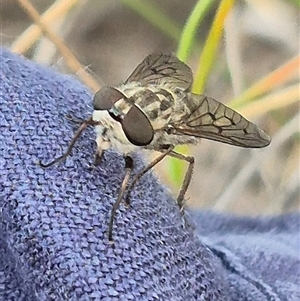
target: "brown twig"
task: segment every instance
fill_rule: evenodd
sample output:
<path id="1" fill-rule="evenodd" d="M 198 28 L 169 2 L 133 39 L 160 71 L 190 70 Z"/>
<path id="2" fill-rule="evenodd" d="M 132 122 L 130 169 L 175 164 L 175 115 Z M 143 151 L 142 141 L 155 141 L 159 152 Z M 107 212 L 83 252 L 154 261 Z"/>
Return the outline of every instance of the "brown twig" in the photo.
<path id="1" fill-rule="evenodd" d="M 64 43 L 62 39 L 59 37 L 44 23 L 39 14 L 36 10 L 28 0 L 17 0 L 21 6 L 24 10 L 40 28 L 45 35 L 54 43 L 61 54 L 65 59 L 69 67 L 73 72 L 77 74 L 84 84 L 88 86 L 93 92 L 97 92 L 100 88 L 100 85 L 94 80 L 92 76 L 85 71 L 83 67 L 78 61 L 69 49 Z"/>
<path id="2" fill-rule="evenodd" d="M 40 36 L 42 33 L 42 31 L 38 25 L 32 24 L 12 43 L 11 48 L 12 51 L 19 54 L 22 54 L 27 51 Z M 60 19 L 64 17 L 74 5 L 78 3 L 78 0 L 57 0 L 52 6 L 48 8 L 46 12 L 43 13 L 40 18 L 45 25 L 49 26 L 58 19 Z"/>

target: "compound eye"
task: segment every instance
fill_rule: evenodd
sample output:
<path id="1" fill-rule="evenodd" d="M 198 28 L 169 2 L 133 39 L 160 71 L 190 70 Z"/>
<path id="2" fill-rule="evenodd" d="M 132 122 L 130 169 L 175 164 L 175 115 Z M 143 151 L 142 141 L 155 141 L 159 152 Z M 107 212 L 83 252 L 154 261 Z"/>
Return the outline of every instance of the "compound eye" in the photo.
<path id="1" fill-rule="evenodd" d="M 107 110 L 111 109 L 118 100 L 125 97 L 121 92 L 114 88 L 112 87 L 106 86 L 102 88 L 94 95 L 93 102 L 94 111 L 95 110 Z"/>
<path id="2" fill-rule="evenodd" d="M 154 131 L 150 122 L 146 115 L 136 106 L 134 104 L 124 117 L 121 122 L 122 127 L 125 134 L 128 140 L 133 144 L 139 146 L 144 146 L 149 144 L 153 139 Z"/>

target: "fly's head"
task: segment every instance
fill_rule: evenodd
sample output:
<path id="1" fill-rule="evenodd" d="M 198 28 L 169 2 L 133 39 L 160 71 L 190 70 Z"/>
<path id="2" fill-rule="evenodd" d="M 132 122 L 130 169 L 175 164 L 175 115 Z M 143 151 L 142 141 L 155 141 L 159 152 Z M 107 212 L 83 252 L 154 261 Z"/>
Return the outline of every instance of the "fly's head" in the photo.
<path id="1" fill-rule="evenodd" d="M 104 151 L 111 147 L 125 154 L 129 153 L 138 147 L 149 145 L 153 139 L 154 133 L 151 123 L 143 111 L 134 104 L 121 92 L 115 88 L 106 86 L 99 90 L 95 95 L 93 101 L 94 112 L 93 113 L 93 120 L 97 122 L 96 131 L 97 138 L 96 139 L 98 150 L 98 155 L 101 157 Z"/>

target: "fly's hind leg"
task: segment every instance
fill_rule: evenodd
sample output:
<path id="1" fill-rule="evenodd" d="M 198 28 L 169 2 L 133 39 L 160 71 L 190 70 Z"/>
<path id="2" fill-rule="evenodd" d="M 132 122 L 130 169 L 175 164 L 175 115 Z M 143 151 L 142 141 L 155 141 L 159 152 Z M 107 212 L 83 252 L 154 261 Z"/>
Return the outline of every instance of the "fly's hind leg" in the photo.
<path id="1" fill-rule="evenodd" d="M 184 207 L 184 197 L 191 181 L 192 176 L 194 168 L 194 161 L 195 161 L 193 156 L 189 156 L 178 153 L 174 151 L 173 151 L 168 154 L 168 155 L 175 158 L 188 162 L 188 168 L 185 174 L 185 175 L 179 194 L 177 198 L 177 202 L 181 212 L 183 211 Z"/>
<path id="2" fill-rule="evenodd" d="M 189 165 L 182 184 L 179 194 L 177 198 L 177 203 L 180 209 L 180 211 L 182 211 L 184 206 L 184 197 L 186 192 L 188 188 L 192 177 L 194 166 L 194 157 L 181 154 L 174 151 L 173 152 L 174 146 L 168 146 L 168 148 L 164 150 L 160 149 L 156 150 L 163 153 L 148 165 L 138 174 L 136 176 L 133 180 L 129 186 L 127 190 L 127 195 L 125 200 L 125 204 L 126 206 L 130 206 L 130 193 L 135 185 L 139 179 L 157 164 L 163 160 L 166 156 L 170 156 L 175 158 L 181 160 L 185 161 L 189 163 Z"/>
<path id="3" fill-rule="evenodd" d="M 141 171 L 137 174 L 129 186 L 127 190 L 127 194 L 125 199 L 124 202 L 127 207 L 131 206 L 130 205 L 130 194 L 132 190 L 140 178 L 144 175 L 151 169 L 160 162 L 168 155 L 171 153 L 174 148 L 174 146 L 168 146 L 168 148 L 163 151 L 161 150 L 157 150 L 163 153 L 162 154 L 156 158 L 150 163 Z"/>

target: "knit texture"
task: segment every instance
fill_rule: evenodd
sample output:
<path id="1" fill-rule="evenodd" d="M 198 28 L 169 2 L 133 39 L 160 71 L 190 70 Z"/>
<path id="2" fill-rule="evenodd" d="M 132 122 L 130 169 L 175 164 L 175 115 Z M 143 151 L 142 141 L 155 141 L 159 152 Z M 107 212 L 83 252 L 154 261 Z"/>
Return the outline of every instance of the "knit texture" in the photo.
<path id="1" fill-rule="evenodd" d="M 295 214 L 271 219 L 252 219 L 231 217 L 209 212 L 192 212 L 183 219 L 174 200 L 150 171 L 138 183 L 131 195 L 131 207 L 127 210 L 122 204 L 115 217 L 114 236 L 115 243 L 112 247 L 108 242 L 107 233 L 111 208 L 116 199 L 124 173 L 124 160 L 122 155 L 112 150 L 107 151 L 100 165 L 95 168 L 93 164 L 96 147 L 93 129 L 87 129 L 66 161 L 43 170 L 37 163 L 41 159 L 45 164 L 64 152 L 78 126 L 67 115 L 84 119 L 90 117 L 92 110 L 92 94 L 71 76 L 62 75 L 51 69 L 32 63 L 2 48 L 0 56 L 0 178 L 0 300 L 183 300 L 300 300 L 299 287 L 299 216 Z M 134 154 L 135 173 L 144 166 L 144 160 L 140 154 Z"/>

